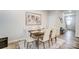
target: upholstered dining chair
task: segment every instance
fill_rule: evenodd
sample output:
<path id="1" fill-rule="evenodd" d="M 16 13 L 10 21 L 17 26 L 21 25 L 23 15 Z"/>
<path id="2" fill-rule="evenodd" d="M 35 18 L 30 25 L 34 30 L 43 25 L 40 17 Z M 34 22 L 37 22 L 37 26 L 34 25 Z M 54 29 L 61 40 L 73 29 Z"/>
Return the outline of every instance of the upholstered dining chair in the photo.
<path id="1" fill-rule="evenodd" d="M 17 43 L 17 48 L 20 49 L 25 49 L 26 47 L 25 46 L 26 40 L 19 40 Z"/>
<path id="2" fill-rule="evenodd" d="M 55 42 L 56 43 L 57 42 L 57 38 L 60 34 L 59 35 L 60 31 L 55 25 L 54 28 L 52 30 L 51 41 L 53 41 L 52 44 Z"/>
<path id="3" fill-rule="evenodd" d="M 56 36 L 56 30 L 54 29 L 52 29 L 51 34 L 51 42 L 52 44 L 57 41 L 55 40 L 57 39 Z"/>
<path id="4" fill-rule="evenodd" d="M 31 37 L 29 31 L 26 38 L 27 48 L 28 48 L 30 43 L 31 43 L 30 47 L 31 46 L 34 44 L 32 43 L 36 41 L 36 39 Z"/>
<path id="5" fill-rule="evenodd" d="M 43 43 L 43 48 L 45 48 L 45 42 L 49 41 L 48 42 L 50 48 L 50 33 L 51 29 L 50 28 L 46 28 L 44 31 L 44 35 L 42 39 L 38 40 L 42 43 Z"/>

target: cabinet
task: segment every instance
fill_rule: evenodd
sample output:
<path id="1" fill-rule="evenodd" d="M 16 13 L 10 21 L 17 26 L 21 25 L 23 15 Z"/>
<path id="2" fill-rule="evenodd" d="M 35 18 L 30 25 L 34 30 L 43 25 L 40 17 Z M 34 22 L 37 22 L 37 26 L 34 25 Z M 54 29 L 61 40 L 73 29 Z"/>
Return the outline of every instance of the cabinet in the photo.
<path id="1" fill-rule="evenodd" d="M 8 37 L 2 37 L 4 38 L 0 38 L 0 49 L 3 48 L 7 47 L 8 45 Z"/>

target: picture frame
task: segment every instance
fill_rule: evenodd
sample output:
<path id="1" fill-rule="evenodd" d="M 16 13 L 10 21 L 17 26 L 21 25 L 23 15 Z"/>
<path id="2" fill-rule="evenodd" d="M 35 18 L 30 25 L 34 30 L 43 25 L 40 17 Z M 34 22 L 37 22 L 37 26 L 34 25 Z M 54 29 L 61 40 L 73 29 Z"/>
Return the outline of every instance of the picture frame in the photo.
<path id="1" fill-rule="evenodd" d="M 30 12 L 26 12 L 25 17 L 26 22 L 25 20 L 26 25 L 41 25 L 41 14 L 34 13 Z"/>
<path id="2" fill-rule="evenodd" d="M 62 17 L 59 17 L 60 22 L 63 23 L 63 21 Z"/>

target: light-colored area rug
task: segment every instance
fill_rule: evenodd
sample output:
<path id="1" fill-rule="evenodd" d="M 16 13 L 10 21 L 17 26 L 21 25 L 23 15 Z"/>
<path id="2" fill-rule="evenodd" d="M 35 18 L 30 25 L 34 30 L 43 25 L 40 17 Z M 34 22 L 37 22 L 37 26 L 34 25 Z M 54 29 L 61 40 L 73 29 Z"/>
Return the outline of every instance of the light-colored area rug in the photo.
<path id="1" fill-rule="evenodd" d="M 63 39 L 57 38 L 57 42 L 53 44 L 52 48 L 55 49 L 60 49 L 64 48 L 65 41 Z"/>
<path id="2" fill-rule="evenodd" d="M 57 42 L 54 42 L 53 40 L 53 44 L 51 43 L 49 48 L 49 46 L 48 42 L 45 42 L 45 49 L 63 49 L 64 47 L 65 41 L 63 39 L 59 38 L 57 38 Z M 27 49 L 27 42 L 24 46 L 24 41 L 18 43 L 8 44 L 10 45 L 6 48 L 4 49 Z M 35 42 L 31 43 L 30 42 L 28 49 L 37 49 L 36 44 Z M 40 41 L 39 49 L 44 49 L 43 45 Z M 18 45 L 17 46 L 17 44 L 18 44 Z"/>

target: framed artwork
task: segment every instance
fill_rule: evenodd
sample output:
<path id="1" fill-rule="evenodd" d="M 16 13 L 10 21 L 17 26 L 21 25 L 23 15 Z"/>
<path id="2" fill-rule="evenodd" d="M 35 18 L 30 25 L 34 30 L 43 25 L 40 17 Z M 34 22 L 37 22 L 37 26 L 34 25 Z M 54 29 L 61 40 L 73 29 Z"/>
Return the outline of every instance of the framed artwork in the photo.
<path id="1" fill-rule="evenodd" d="M 26 25 L 40 25 L 41 23 L 41 14 L 32 13 L 30 12 L 26 12 L 25 18 L 26 22 L 25 21 Z"/>
<path id="2" fill-rule="evenodd" d="M 61 23 L 63 23 L 63 21 L 62 17 L 59 17 Z"/>

